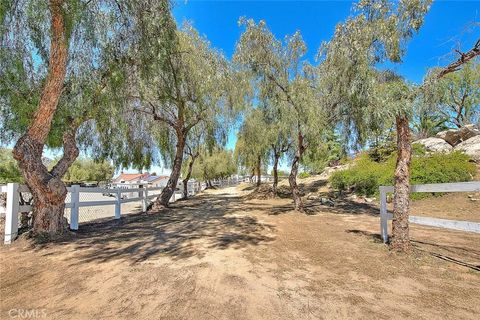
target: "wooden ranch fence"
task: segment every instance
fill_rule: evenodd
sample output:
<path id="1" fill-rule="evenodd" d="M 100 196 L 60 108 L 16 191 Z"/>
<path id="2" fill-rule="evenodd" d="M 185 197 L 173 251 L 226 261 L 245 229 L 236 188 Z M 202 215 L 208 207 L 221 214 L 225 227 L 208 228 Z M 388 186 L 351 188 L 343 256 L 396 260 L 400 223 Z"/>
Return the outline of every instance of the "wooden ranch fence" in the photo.
<path id="1" fill-rule="evenodd" d="M 480 233 L 480 223 L 467 221 L 452 220 L 417 216 L 409 216 L 409 222 L 422 225 L 471 232 Z M 413 185 L 411 187 L 411 192 L 480 192 L 480 181 L 475 181 L 471 182 L 451 183 Z M 394 193 L 394 186 L 380 186 L 380 225 L 381 235 L 384 243 L 388 243 L 388 220 L 393 220 L 393 215 L 387 212 L 387 193 Z"/>

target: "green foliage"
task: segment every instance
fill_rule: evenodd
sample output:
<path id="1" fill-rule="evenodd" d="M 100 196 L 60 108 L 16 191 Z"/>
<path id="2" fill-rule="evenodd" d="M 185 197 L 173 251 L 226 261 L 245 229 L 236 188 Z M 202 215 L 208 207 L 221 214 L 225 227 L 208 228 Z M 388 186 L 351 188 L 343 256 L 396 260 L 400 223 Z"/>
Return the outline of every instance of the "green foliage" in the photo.
<path id="1" fill-rule="evenodd" d="M 289 174 L 289 172 L 284 170 L 280 170 L 280 168 L 277 172 L 279 177 L 287 177 Z M 272 175 L 274 175 L 273 169 L 270 173 L 270 175 L 274 176 Z"/>
<path id="2" fill-rule="evenodd" d="M 252 109 L 247 115 L 237 135 L 237 140 L 234 153 L 237 165 L 247 170 L 257 167 L 259 157 L 262 163 L 267 159 L 270 144 L 268 128 L 264 120 L 264 115 L 261 109 Z"/>
<path id="3" fill-rule="evenodd" d="M 383 134 L 378 134 L 375 138 L 372 144 L 367 153 L 372 160 L 378 162 L 383 162 L 390 158 L 392 154 L 396 153 L 397 151 L 395 132 L 390 131 Z"/>
<path id="4" fill-rule="evenodd" d="M 199 158 L 195 163 L 193 167 L 192 173 L 192 177 L 198 180 L 202 180 L 207 181 L 215 179 L 220 179 L 229 177 L 237 172 L 237 167 L 236 167 L 232 152 L 228 150 L 217 148 L 215 148 L 211 153 L 207 152 L 202 152 Z"/>
<path id="5" fill-rule="evenodd" d="M 324 134 L 317 140 L 312 142 L 306 152 L 302 160 L 302 164 L 304 168 L 311 172 L 319 173 L 323 171 L 326 166 L 339 161 L 346 156 L 341 140 L 333 130 L 326 130 Z"/>
<path id="6" fill-rule="evenodd" d="M 331 186 L 335 189 L 342 191 L 353 191 L 360 195 L 370 196 L 378 193 L 378 189 L 380 185 L 393 185 L 396 157 L 392 156 L 386 162 L 375 162 L 369 156 L 364 154 L 354 161 L 349 169 L 335 172 L 330 178 Z M 441 183 L 454 182 L 471 181 L 477 169 L 474 164 L 469 161 L 469 157 L 459 152 L 454 152 L 450 154 L 436 154 L 425 156 L 415 156 L 412 158 L 411 177 L 411 184 Z M 422 193 L 414 197 L 422 197 Z M 421 153 L 421 149 L 416 152 Z"/>
<path id="7" fill-rule="evenodd" d="M 308 172 L 304 172 L 306 171 L 299 173 L 298 176 L 300 179 L 304 179 L 309 177 L 312 175 Z"/>
<path id="8" fill-rule="evenodd" d="M 143 27 L 147 29 L 147 39 L 140 39 L 137 50 L 145 52 L 145 56 L 132 52 L 130 59 L 139 65 L 149 65 L 146 69 L 138 68 L 133 71 L 127 66 L 125 72 L 128 76 L 123 86 L 122 92 L 130 93 L 126 98 L 129 102 L 129 107 L 120 115 L 127 126 L 122 131 L 103 136 L 104 143 L 110 154 L 117 155 L 115 162 L 123 166 L 130 164 L 143 166 L 148 158 L 167 166 L 172 165 L 177 154 L 186 150 L 177 150 L 178 142 L 184 139 L 191 148 L 200 141 L 207 143 L 210 150 L 214 144 L 223 144 L 230 124 L 235 120 L 238 110 L 242 109 L 244 94 L 242 77 L 235 71 L 222 52 L 212 47 L 209 41 L 188 23 L 177 29 L 172 16 L 163 12 L 152 12 L 139 18 Z M 165 29 L 165 24 L 175 26 L 173 33 Z M 139 157 L 132 157 L 130 151 L 134 147 Z M 109 143 L 110 138 L 114 140 L 113 144 Z"/>
<path id="9" fill-rule="evenodd" d="M 276 145 L 277 149 L 283 149 L 280 147 L 290 145 L 290 156 L 298 150 L 315 141 L 321 134 L 326 125 L 326 112 L 319 103 L 314 84 L 315 75 L 313 68 L 304 57 L 308 49 L 299 31 L 285 37 L 283 41 L 276 38 L 263 20 L 256 22 L 251 19 L 240 18 L 239 25 L 246 27 L 237 44 L 233 60 L 242 66 L 251 76 L 255 89 L 256 98 L 261 102 L 259 107 L 265 109 L 264 114 L 265 121 L 270 127 L 270 144 Z M 300 140 L 303 145 L 298 145 Z"/>
<path id="10" fill-rule="evenodd" d="M 392 118 L 399 114 L 411 114 L 412 101 L 415 92 L 410 86 L 400 79 L 392 77 L 386 77 L 386 72 L 379 72 L 376 68 L 379 64 L 387 62 L 400 63 L 405 52 L 406 44 L 422 25 L 424 17 L 433 0 L 404 1 L 363 0 L 358 2 L 350 17 L 343 23 L 337 25 L 334 36 L 331 41 L 323 44 L 319 54 L 320 63 L 317 71 L 320 75 L 317 86 L 321 92 L 322 102 L 329 109 L 335 111 L 336 117 L 342 124 L 341 128 L 344 132 L 344 137 L 358 145 L 366 144 L 371 136 L 372 131 L 388 129 L 392 122 Z M 387 123 L 387 128 L 382 127 Z"/>
<path id="11" fill-rule="evenodd" d="M 103 182 L 111 180 L 113 176 L 115 169 L 109 162 L 105 161 L 95 161 L 91 159 L 77 159 L 68 170 L 63 179 L 64 181 L 72 183 L 89 182 Z"/>
<path id="12" fill-rule="evenodd" d="M 132 73 L 132 69 L 144 69 L 154 64 L 150 62 L 152 54 L 159 56 L 159 52 L 150 52 L 145 44 L 155 38 L 166 45 L 170 43 L 160 38 L 160 29 L 165 33 L 175 31 L 177 26 L 171 24 L 170 1 L 131 0 L 127 1 L 108 0 L 85 1 L 81 0 L 65 0 L 62 6 L 68 45 L 68 62 L 64 87 L 52 123 L 46 143 L 46 147 L 59 148 L 63 146 L 63 134 L 65 130 L 78 129 L 77 142 L 82 149 L 90 152 L 96 157 L 112 158 L 119 165 L 127 165 L 134 162 L 139 166 L 151 165 L 151 155 L 143 156 L 149 148 L 132 142 L 143 141 L 145 137 L 137 132 L 135 137 L 130 137 L 121 143 L 114 139 L 116 133 L 128 131 L 132 126 L 121 118 L 135 89 L 131 88 L 125 89 L 126 76 Z M 49 6 L 48 1 L 26 0 L 3 1 L 0 11 L 1 32 L 0 65 L 1 74 L 0 85 L 0 141 L 9 143 L 24 134 L 37 108 L 43 85 L 47 77 L 51 35 Z M 153 14 L 158 28 L 154 30 L 143 24 L 143 17 Z M 131 58 L 131 54 L 142 59 L 134 68 L 135 63 Z"/>
<path id="13" fill-rule="evenodd" d="M 423 83 L 421 93 L 421 100 L 424 112 L 435 114 L 437 119 L 443 119 L 449 126 L 460 127 L 469 124 L 480 123 L 480 62 L 477 60 L 473 60 L 464 65 L 460 70 L 448 74 L 438 80 L 436 68 L 430 70 Z"/>
<path id="14" fill-rule="evenodd" d="M 12 155 L 11 150 L 7 149 L 0 148 L 0 183 L 23 182 L 23 178 L 17 164 Z"/>

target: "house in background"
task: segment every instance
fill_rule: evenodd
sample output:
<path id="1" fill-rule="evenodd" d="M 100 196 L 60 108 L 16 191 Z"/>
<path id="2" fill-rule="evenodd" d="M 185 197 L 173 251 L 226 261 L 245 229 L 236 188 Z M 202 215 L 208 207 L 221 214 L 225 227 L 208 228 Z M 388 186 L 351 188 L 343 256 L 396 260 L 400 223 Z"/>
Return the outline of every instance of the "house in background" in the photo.
<path id="1" fill-rule="evenodd" d="M 112 184 L 119 187 L 124 186 L 129 187 L 133 185 L 143 184 L 147 184 L 148 182 L 147 180 L 150 175 L 147 171 L 147 173 L 123 173 L 123 171 L 120 175 L 112 180 Z"/>
<path id="2" fill-rule="evenodd" d="M 139 188 L 139 185 L 148 185 L 149 188 L 155 188 L 159 187 L 162 188 L 166 187 L 168 181 L 170 177 L 164 175 L 162 176 L 152 175 L 148 172 L 144 173 L 123 173 L 123 171 L 120 175 L 112 180 L 112 187 L 116 188 L 127 189 L 134 189 Z M 196 180 L 191 178 L 188 184 L 188 189 L 193 191 Z M 183 183 L 182 179 L 178 179 L 176 190 L 183 191 Z M 161 191 L 154 191 L 154 193 L 157 192 L 159 193 Z"/>
<path id="3" fill-rule="evenodd" d="M 150 175 L 146 180 L 149 186 L 154 187 L 164 187 L 166 186 L 169 179 L 169 176 L 162 176 Z"/>

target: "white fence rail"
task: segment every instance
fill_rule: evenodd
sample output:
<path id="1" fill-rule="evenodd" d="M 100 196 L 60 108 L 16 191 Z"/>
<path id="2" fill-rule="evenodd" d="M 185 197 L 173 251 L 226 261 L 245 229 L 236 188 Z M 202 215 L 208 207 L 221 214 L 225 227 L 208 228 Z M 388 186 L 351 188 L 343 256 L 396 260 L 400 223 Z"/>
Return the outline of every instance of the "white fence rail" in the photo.
<path id="1" fill-rule="evenodd" d="M 66 200 L 65 206 L 70 212 L 69 216 L 70 230 L 78 230 L 79 226 L 79 212 L 81 207 L 114 206 L 114 219 L 120 219 L 122 214 L 122 204 L 136 201 L 141 202 L 142 211 L 145 212 L 151 200 L 157 197 L 163 188 L 161 187 L 149 187 L 146 185 L 138 185 L 138 188 L 126 188 L 128 189 L 116 188 L 111 189 L 103 188 L 99 188 L 81 187 L 76 185 L 66 188 L 70 196 L 70 201 Z M 20 205 L 20 194 L 30 192 L 27 186 L 16 183 L 10 183 L 0 187 L 0 192 L 7 194 L 5 218 L 5 230 L 4 243 L 8 244 L 15 240 L 18 235 L 18 220 L 19 214 L 26 212 L 30 212 L 32 209 L 31 205 Z M 84 193 L 114 196 L 113 200 L 106 200 L 82 201 L 79 195 Z M 205 189 L 205 183 L 189 183 L 187 191 L 189 195 L 193 195 Z M 183 191 L 175 191 L 169 202 L 173 202 L 184 197 Z M 135 194 L 138 196 L 130 197 L 124 197 L 123 194 Z"/>
<path id="2" fill-rule="evenodd" d="M 480 223 L 467 221 L 463 221 L 443 219 L 427 217 L 413 216 L 409 216 L 409 222 L 417 224 L 442 228 L 471 232 L 480 233 Z M 473 182 L 449 183 L 416 185 L 411 185 L 411 192 L 480 192 L 480 181 L 471 181 Z M 388 220 L 393 220 L 393 215 L 387 212 L 387 193 L 391 193 L 395 191 L 393 186 L 380 186 L 380 223 L 381 235 L 384 243 L 388 242 Z"/>

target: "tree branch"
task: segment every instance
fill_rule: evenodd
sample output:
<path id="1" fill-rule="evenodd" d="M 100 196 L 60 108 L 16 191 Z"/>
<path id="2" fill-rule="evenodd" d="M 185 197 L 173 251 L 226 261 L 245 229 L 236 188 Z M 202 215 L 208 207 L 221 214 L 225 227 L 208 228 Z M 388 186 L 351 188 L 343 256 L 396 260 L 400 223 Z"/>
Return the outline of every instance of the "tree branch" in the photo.
<path id="1" fill-rule="evenodd" d="M 63 137 L 63 156 L 53 168 L 50 172 L 53 176 L 59 178 L 63 177 L 73 163 L 77 158 L 79 154 L 79 150 L 76 144 L 76 133 L 78 126 L 76 122 L 72 121 L 72 125 L 64 132 Z"/>
<path id="2" fill-rule="evenodd" d="M 473 59 L 477 56 L 480 55 L 480 39 L 478 39 L 474 47 L 469 51 L 465 53 L 462 53 L 457 50 L 456 51 L 460 54 L 460 58 L 456 61 L 452 63 L 447 66 L 439 73 L 437 77 L 441 78 L 447 74 L 450 73 L 454 72 L 459 70 L 462 65 Z"/>

